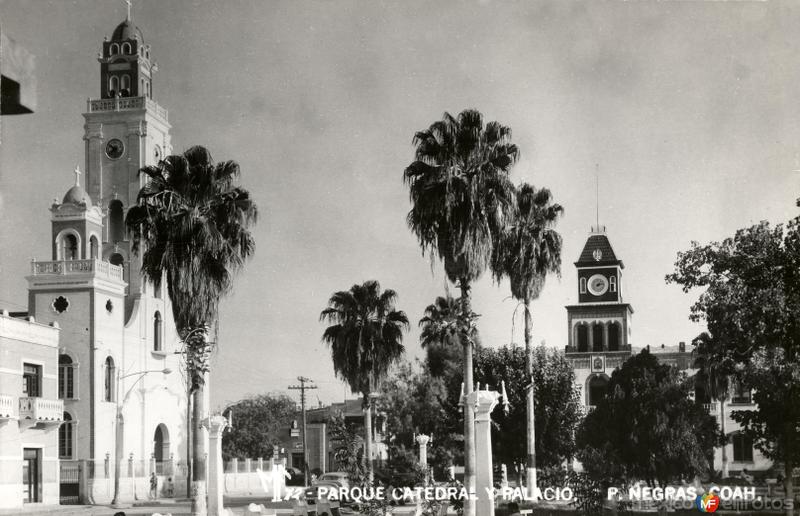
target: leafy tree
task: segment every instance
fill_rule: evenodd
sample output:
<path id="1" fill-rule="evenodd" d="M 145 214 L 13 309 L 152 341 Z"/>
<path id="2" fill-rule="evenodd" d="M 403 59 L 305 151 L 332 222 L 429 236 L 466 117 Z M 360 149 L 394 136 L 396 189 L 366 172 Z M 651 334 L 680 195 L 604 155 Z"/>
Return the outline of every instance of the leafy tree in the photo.
<path id="1" fill-rule="evenodd" d="M 206 483 L 205 446 L 201 424 L 206 415 L 204 404 L 204 379 L 210 368 L 210 355 L 212 344 L 209 339 L 209 329 L 216 326 L 220 299 L 232 289 L 234 275 L 254 252 L 255 242 L 248 229 L 256 221 L 257 210 L 247 191 L 235 185 L 240 172 L 238 164 L 232 160 L 215 164 L 209 151 L 201 146 L 194 146 L 180 155 L 169 156 L 154 166 L 147 166 L 139 171 L 148 178 L 137 197 L 137 204 L 129 209 L 125 223 L 133 238 L 133 252 L 141 255 L 143 276 L 158 288 L 165 277 L 178 332 L 185 345 L 185 358 L 190 381 L 193 407 L 192 424 L 193 449 L 192 486 L 192 514 L 206 514 Z"/>
<path id="2" fill-rule="evenodd" d="M 464 378 L 466 394 L 472 389 L 472 335 L 474 331 L 476 314 L 471 309 L 470 288 L 490 264 L 494 246 L 509 215 L 514 199 L 514 189 L 508 175 L 519 154 L 517 147 L 511 143 L 511 129 L 496 122 L 485 124 L 481 113 L 475 110 L 464 110 L 456 118 L 447 113 L 427 129 L 417 132 L 414 137 L 415 159 L 405 170 L 404 179 L 408 186 L 412 207 L 407 217 L 409 227 L 419 240 L 422 251 L 434 259 L 442 259 L 447 278 L 461 289 L 460 311 L 457 330 L 461 337 L 460 342 L 464 347 Z M 475 489 L 474 437 L 471 406 L 465 408 L 464 432 L 465 448 L 465 483 L 469 489 Z M 474 516 L 474 503 L 468 503 L 464 514 Z"/>
<path id="3" fill-rule="evenodd" d="M 574 372 L 570 363 L 556 349 L 540 347 L 530 353 L 538 409 L 535 415 L 535 429 L 538 436 L 536 452 L 541 467 L 554 467 L 573 456 L 575 446 L 574 439 L 575 431 L 582 416 L 582 412 L 579 392 L 574 383 Z M 492 415 L 495 424 L 492 430 L 493 450 L 499 462 L 512 465 L 523 464 L 527 455 L 527 414 L 526 395 L 530 381 L 527 372 L 529 356 L 523 349 L 505 346 L 497 349 L 481 348 L 476 356 L 476 381 L 498 391 L 504 381 L 509 400 L 508 414 L 499 406 Z"/>
<path id="4" fill-rule="evenodd" d="M 577 432 L 578 458 L 590 476 L 609 485 L 643 480 L 652 486 L 690 478 L 707 473 L 709 465 L 707 458 L 712 451 L 718 437 L 716 419 L 689 398 L 691 382 L 676 368 L 658 362 L 655 356 L 644 350 L 629 359 L 613 373 L 609 383 L 606 397 L 597 402 L 594 410 L 587 415 Z"/>
<path id="5" fill-rule="evenodd" d="M 335 415 L 329 420 L 330 430 L 330 438 L 334 453 L 335 470 L 347 472 L 351 480 L 358 485 L 365 484 L 367 477 L 364 458 L 364 440 L 357 431 L 346 424 L 344 416 L 340 413 Z"/>
<path id="6" fill-rule="evenodd" d="M 527 360 L 527 377 L 532 378 L 534 368 L 531 343 L 532 335 L 532 319 L 530 305 L 533 300 L 538 298 L 544 286 L 547 273 L 560 274 L 562 239 L 554 227 L 563 210 L 562 206 L 553 203 L 550 191 L 545 188 L 537 190 L 526 182 L 516 191 L 516 202 L 511 223 L 503 232 L 494 253 L 493 274 L 497 280 L 508 276 L 512 295 L 524 306 L 524 337 Z M 536 466 L 535 399 L 532 384 L 527 389 L 526 411 L 527 415 L 526 431 L 527 439 L 527 489 L 532 493 L 536 487 Z"/>
<path id="7" fill-rule="evenodd" d="M 722 241 L 703 245 L 693 242 L 689 250 L 678 254 L 674 273 L 667 276 L 667 281 L 678 283 L 686 293 L 696 288 L 703 289 L 690 311 L 690 319 L 705 322 L 713 344 L 705 353 L 707 361 L 732 362 L 736 380 L 745 387 L 754 389 L 753 400 L 757 405 L 756 410 L 736 410 L 731 416 L 742 424 L 744 431 L 767 457 L 784 465 L 786 494 L 788 499 L 794 496 L 792 473 L 800 457 L 800 322 L 800 218 L 796 218 L 786 224 L 773 226 L 764 222 L 737 231 L 735 235 Z"/>
<path id="8" fill-rule="evenodd" d="M 223 434 L 222 443 L 222 452 L 224 460 L 229 460 L 233 458 L 268 458 L 273 456 L 273 446 L 280 444 L 282 435 L 291 425 L 296 413 L 296 404 L 291 398 L 282 394 L 263 394 L 241 400 L 229 407 L 235 418 L 235 425 Z"/>
<path id="9" fill-rule="evenodd" d="M 372 280 L 359 285 L 352 286 L 350 290 L 335 292 L 329 300 L 328 307 L 321 312 L 320 320 L 331 324 L 325 331 L 322 338 L 331 348 L 334 370 L 339 377 L 347 382 L 353 393 L 363 394 L 365 414 L 364 418 L 366 470 L 371 479 L 372 465 L 372 407 L 371 394 L 378 388 L 388 372 L 390 366 L 400 358 L 405 351 L 402 344 L 403 332 L 408 329 L 408 319 L 404 312 L 395 309 L 396 291 L 389 289 L 381 292 L 379 282 Z"/>

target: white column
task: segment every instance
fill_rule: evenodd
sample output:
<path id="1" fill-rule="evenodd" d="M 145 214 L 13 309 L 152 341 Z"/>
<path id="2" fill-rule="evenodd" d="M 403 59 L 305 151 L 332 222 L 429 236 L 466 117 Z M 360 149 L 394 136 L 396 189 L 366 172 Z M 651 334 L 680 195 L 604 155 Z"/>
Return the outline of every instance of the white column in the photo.
<path id="1" fill-rule="evenodd" d="M 416 440 L 419 445 L 419 461 L 421 466 L 427 467 L 427 445 L 431 437 L 421 434 L 416 437 Z"/>
<path id="2" fill-rule="evenodd" d="M 209 455 L 207 464 L 208 468 L 207 472 L 208 478 L 207 490 L 208 496 L 208 516 L 223 516 L 223 465 L 221 452 L 222 438 L 222 433 L 228 423 L 228 419 L 220 415 L 216 415 L 208 417 L 204 422 L 204 426 L 208 429 L 209 443 Z"/>
<path id="3" fill-rule="evenodd" d="M 491 412 L 498 403 L 499 393 L 495 391 L 474 391 L 467 396 L 466 402 L 473 405 L 475 412 L 476 494 L 478 499 L 476 503 L 476 513 L 482 516 L 494 516 L 495 512 L 494 501 L 487 491 L 492 489 L 493 485 L 492 451 L 491 440 Z"/>

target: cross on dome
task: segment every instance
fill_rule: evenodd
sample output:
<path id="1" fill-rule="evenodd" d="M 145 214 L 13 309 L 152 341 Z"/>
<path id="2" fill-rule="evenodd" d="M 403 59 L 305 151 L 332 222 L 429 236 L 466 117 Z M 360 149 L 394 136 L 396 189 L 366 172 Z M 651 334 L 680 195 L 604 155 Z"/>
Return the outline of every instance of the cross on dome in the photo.
<path id="1" fill-rule="evenodd" d="M 74 171 L 75 175 L 75 186 L 79 186 L 80 182 L 80 178 L 81 172 L 78 165 L 77 164 Z"/>

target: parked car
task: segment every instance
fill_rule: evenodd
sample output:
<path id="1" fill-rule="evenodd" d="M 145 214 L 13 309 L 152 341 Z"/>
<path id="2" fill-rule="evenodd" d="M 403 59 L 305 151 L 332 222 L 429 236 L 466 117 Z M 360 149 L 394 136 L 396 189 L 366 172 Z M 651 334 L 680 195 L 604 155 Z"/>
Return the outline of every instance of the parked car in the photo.
<path id="1" fill-rule="evenodd" d="M 286 480 L 286 486 L 305 486 L 305 478 L 304 474 L 300 469 L 292 467 L 285 469 L 290 476 L 290 478 Z"/>
<path id="2" fill-rule="evenodd" d="M 317 482 L 326 482 L 330 481 L 339 483 L 340 487 L 349 488 L 350 486 L 350 482 L 348 474 L 345 472 L 327 472 L 329 473 L 324 473 L 318 477 Z"/>
<path id="3" fill-rule="evenodd" d="M 344 472 L 331 472 L 323 474 L 313 482 L 311 486 L 307 487 L 305 491 L 305 496 L 306 500 L 309 505 L 315 504 L 315 502 L 318 498 L 319 489 L 323 487 L 331 491 L 350 487 L 350 482 L 348 474 Z M 350 502 L 349 497 L 345 495 L 340 501 L 341 506 Z"/>

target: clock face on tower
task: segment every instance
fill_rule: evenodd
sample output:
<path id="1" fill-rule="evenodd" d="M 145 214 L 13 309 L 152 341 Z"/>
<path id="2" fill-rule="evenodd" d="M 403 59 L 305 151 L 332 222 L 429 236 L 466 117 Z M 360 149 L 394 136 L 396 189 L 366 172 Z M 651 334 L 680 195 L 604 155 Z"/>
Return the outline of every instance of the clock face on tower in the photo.
<path id="1" fill-rule="evenodd" d="M 601 296 L 607 292 L 609 285 L 608 279 L 604 276 L 600 274 L 595 274 L 589 278 L 588 283 L 588 289 L 591 294 L 595 296 Z"/>
<path id="2" fill-rule="evenodd" d="M 124 151 L 124 145 L 122 141 L 116 138 L 110 140 L 107 142 L 105 151 L 107 156 L 112 159 L 118 159 L 123 155 Z"/>

